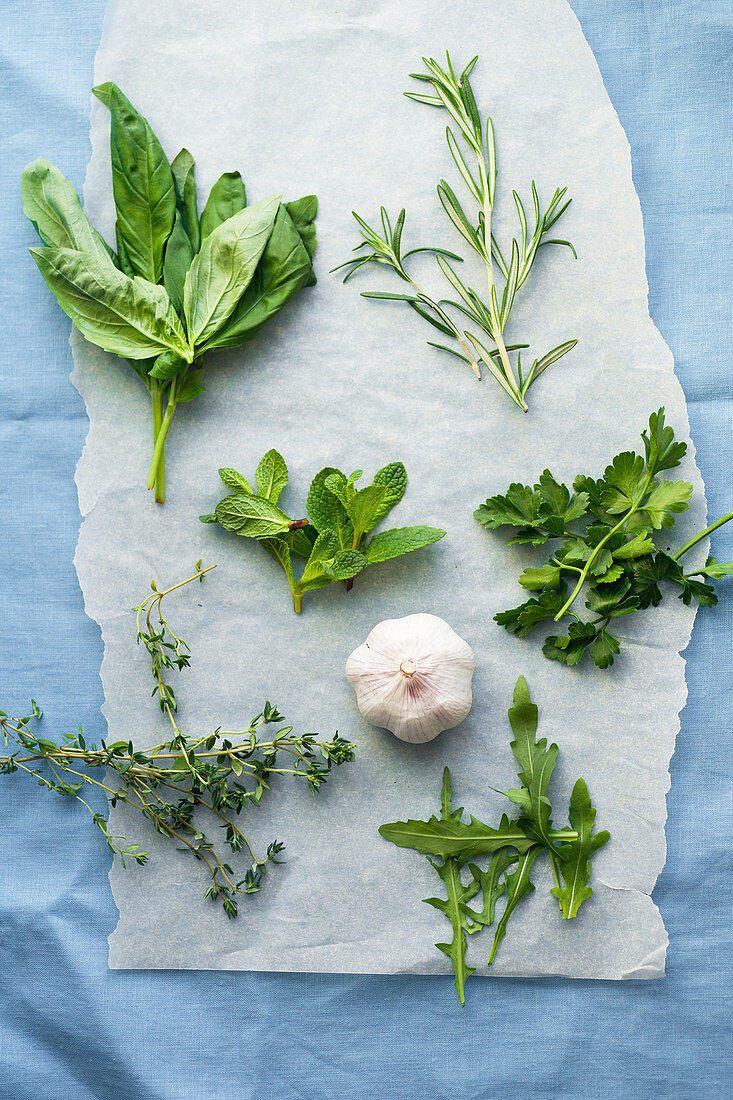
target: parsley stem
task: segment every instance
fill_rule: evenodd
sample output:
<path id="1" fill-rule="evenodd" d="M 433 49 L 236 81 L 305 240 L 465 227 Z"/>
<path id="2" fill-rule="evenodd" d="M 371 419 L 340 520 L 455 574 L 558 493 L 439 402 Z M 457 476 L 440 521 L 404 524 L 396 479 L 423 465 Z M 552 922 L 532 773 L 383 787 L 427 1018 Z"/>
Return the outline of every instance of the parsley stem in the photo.
<path id="1" fill-rule="evenodd" d="M 733 512 L 731 512 L 721 518 L 693 537 L 672 555 L 672 559 L 676 561 L 684 554 L 699 542 L 721 526 L 733 519 Z"/>
<path id="2" fill-rule="evenodd" d="M 643 491 L 627 512 L 615 526 L 609 529 L 608 533 L 594 547 L 569 598 L 558 613 L 554 617 L 555 622 L 559 621 L 568 612 L 581 590 L 586 580 L 592 564 L 600 551 L 613 535 L 618 532 L 638 509 L 648 490 L 652 480 L 652 475 L 648 474 Z"/>

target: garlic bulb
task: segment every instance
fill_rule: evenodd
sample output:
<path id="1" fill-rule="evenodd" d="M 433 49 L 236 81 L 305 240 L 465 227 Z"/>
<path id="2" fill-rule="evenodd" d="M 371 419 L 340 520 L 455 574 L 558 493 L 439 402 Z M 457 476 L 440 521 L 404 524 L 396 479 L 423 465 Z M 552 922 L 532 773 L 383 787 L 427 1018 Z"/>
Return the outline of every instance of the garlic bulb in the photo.
<path id="1" fill-rule="evenodd" d="M 458 636 L 446 622 L 437 616 L 423 613 L 383 621 L 373 628 L 366 641 L 351 654 L 346 663 L 346 674 L 356 693 L 359 710 L 370 723 L 388 729 L 401 740 L 413 743 L 429 742 L 442 731 L 458 725 L 468 714 L 472 704 L 471 681 L 474 669 L 474 655 L 470 646 Z"/>

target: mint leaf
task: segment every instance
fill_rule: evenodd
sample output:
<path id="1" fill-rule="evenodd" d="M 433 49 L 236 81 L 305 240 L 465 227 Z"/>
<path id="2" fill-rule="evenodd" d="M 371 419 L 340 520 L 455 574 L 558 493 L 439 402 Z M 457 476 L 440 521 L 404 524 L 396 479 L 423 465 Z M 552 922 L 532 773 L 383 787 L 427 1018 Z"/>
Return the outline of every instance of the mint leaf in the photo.
<path id="1" fill-rule="evenodd" d="M 387 494 L 387 486 L 373 484 L 360 490 L 353 495 L 346 505 L 346 511 L 352 523 L 355 533 L 362 533 L 370 531 L 376 526 L 383 514 L 381 507 Z"/>
<path id="2" fill-rule="evenodd" d="M 331 475 L 338 475 L 342 472 L 332 467 L 324 467 L 313 479 L 308 494 L 306 508 L 311 521 L 318 531 L 331 530 L 336 531 L 341 548 L 350 548 L 354 535 L 353 526 L 342 503 L 325 484 Z"/>
<path id="3" fill-rule="evenodd" d="M 386 530 L 375 534 L 368 543 L 364 552 L 367 562 L 371 564 L 385 561 L 394 558 L 435 543 L 444 537 L 445 531 L 427 526 L 416 526 Z"/>
<path id="4" fill-rule="evenodd" d="M 404 495 L 407 485 L 407 472 L 402 462 L 393 462 L 380 469 L 375 476 L 373 484 L 386 487 L 386 493 L 379 510 L 377 522 L 381 521 L 400 501 Z"/>
<path id="5" fill-rule="evenodd" d="M 288 481 L 288 474 L 287 467 L 283 458 L 276 450 L 272 449 L 263 456 L 258 465 L 256 472 L 257 495 L 277 504 L 279 498 Z"/>
<path id="6" fill-rule="evenodd" d="M 220 468 L 218 472 L 221 479 L 226 487 L 237 493 L 244 493 L 248 495 L 253 495 L 251 487 L 248 481 L 237 471 L 232 468 Z"/>
<path id="7" fill-rule="evenodd" d="M 251 496 L 244 493 L 238 493 L 225 498 L 217 504 L 215 511 L 218 522 L 226 529 L 243 536 L 259 539 L 269 538 L 288 531 L 291 521 L 278 507 L 268 501 L 256 496 Z"/>

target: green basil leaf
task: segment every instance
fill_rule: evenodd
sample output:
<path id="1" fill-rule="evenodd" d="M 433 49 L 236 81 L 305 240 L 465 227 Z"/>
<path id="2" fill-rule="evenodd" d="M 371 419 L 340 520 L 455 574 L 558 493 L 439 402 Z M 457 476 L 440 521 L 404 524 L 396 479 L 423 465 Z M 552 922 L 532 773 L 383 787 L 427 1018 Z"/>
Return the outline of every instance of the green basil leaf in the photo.
<path id="1" fill-rule="evenodd" d="M 271 233 L 279 204 L 279 195 L 263 200 L 241 211 L 221 224 L 203 239 L 200 250 L 194 259 L 186 276 L 184 291 L 184 309 L 188 326 L 189 337 L 194 344 L 202 344 L 220 328 L 229 317 L 251 280 Z"/>
<path id="2" fill-rule="evenodd" d="M 212 188 L 200 218 L 200 232 L 202 241 L 218 226 L 246 207 L 246 195 L 244 183 L 239 171 L 223 173 Z"/>
<path id="3" fill-rule="evenodd" d="M 176 213 L 174 227 L 166 246 L 163 270 L 163 284 L 179 316 L 184 318 L 183 301 L 183 295 L 186 275 L 194 256 L 194 250 L 184 224 L 182 213 L 177 208 Z"/>
<path id="4" fill-rule="evenodd" d="M 186 403 L 191 401 L 206 391 L 206 387 L 203 386 L 203 367 L 190 372 L 183 381 L 182 385 L 176 392 L 176 403 Z"/>
<path id="5" fill-rule="evenodd" d="M 24 212 L 36 229 L 45 245 L 66 248 L 98 254 L 102 260 L 113 259 L 114 254 L 102 237 L 93 227 L 84 213 L 76 190 L 57 168 L 40 157 L 22 171 L 21 189 Z"/>
<path id="6" fill-rule="evenodd" d="M 288 301 L 302 288 L 316 283 L 310 255 L 298 230 L 292 221 L 285 206 L 280 205 L 272 231 L 252 280 L 226 323 L 213 336 L 203 350 L 238 346 L 254 337 L 268 320 L 279 312 Z"/>
<path id="7" fill-rule="evenodd" d="M 198 252 L 200 245 L 200 233 L 194 167 L 194 159 L 188 150 L 184 148 L 177 155 L 171 163 L 171 169 L 174 181 L 177 207 L 182 216 L 184 228 L 190 240 L 194 253 Z"/>
<path id="8" fill-rule="evenodd" d="M 315 222 L 318 209 L 318 198 L 314 195 L 309 195 L 285 204 L 287 211 L 295 226 L 312 261 L 317 245 Z M 313 273 L 312 279 L 313 285 L 316 280 Z"/>
<path id="9" fill-rule="evenodd" d="M 215 513 L 218 521 L 225 528 L 243 536 L 260 539 L 274 537 L 289 530 L 290 520 L 277 506 L 261 498 L 243 493 L 238 493 L 225 498 L 216 505 Z"/>
<path id="10" fill-rule="evenodd" d="M 158 283 L 162 277 L 165 245 L 174 227 L 176 200 L 173 174 L 161 145 L 146 119 L 136 110 L 114 83 L 107 83 L 93 88 L 95 95 L 109 108 L 111 115 L 110 135 L 113 187 L 117 216 L 116 230 L 118 242 L 124 249 L 128 263 L 134 272 L 153 283 Z"/>
<path id="11" fill-rule="evenodd" d="M 149 377 L 166 381 L 171 379 L 180 374 L 188 368 L 189 362 L 174 351 L 165 351 L 158 356 L 149 372 Z"/>
<path id="12" fill-rule="evenodd" d="M 111 264 L 105 264 L 98 255 L 61 248 L 35 248 L 30 250 L 48 286 L 61 306 L 87 340 L 106 350 L 135 360 L 148 358 L 170 349 L 190 360 L 190 353 L 181 324 L 163 287 L 156 286 L 140 278 L 130 279 Z"/>

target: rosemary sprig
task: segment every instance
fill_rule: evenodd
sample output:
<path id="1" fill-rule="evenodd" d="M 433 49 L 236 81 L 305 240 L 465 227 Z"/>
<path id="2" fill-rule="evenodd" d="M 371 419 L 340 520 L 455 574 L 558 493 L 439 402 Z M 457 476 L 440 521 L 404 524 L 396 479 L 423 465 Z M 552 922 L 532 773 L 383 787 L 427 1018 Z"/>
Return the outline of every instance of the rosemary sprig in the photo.
<path id="1" fill-rule="evenodd" d="M 241 732 L 217 730 L 196 738 L 185 735 L 177 725 L 177 703 L 173 687 L 163 678 L 167 669 L 189 667 L 191 652 L 186 642 L 174 633 L 163 615 L 163 598 L 195 580 L 201 581 L 214 566 L 202 568 L 199 561 L 192 576 L 160 592 L 153 580 L 151 593 L 137 608 L 137 640 L 150 654 L 155 696 L 172 727 L 171 739 L 140 749 L 131 740 L 87 745 L 82 732 L 64 735 L 58 743 L 35 734 L 30 724 L 43 716 L 34 700 L 30 715 L 14 720 L 0 710 L 0 729 L 8 752 L 0 756 L 0 775 L 22 771 L 34 777 L 40 786 L 83 803 L 104 835 L 108 848 L 126 867 L 128 860 L 145 865 L 149 855 L 139 845 L 109 831 L 108 819 L 89 805 L 80 792 L 90 785 L 104 790 L 113 808 L 120 801 L 141 813 L 156 829 L 206 865 L 209 881 L 204 897 L 220 902 L 228 918 L 237 917 L 239 895 L 259 892 L 269 865 L 283 862 L 277 858 L 285 845 L 274 839 L 259 858 L 235 818 L 250 804 L 258 806 L 276 775 L 290 775 L 304 780 L 315 795 L 334 767 L 354 759 L 354 746 L 336 734 L 330 741 L 319 740 L 315 733 L 297 735 L 269 701 Z M 249 865 L 239 878 L 224 852 L 227 848 L 234 854 L 246 851 Z M 204 831 L 207 818 L 225 834 L 216 840 Z M 274 725 L 281 728 L 263 737 L 261 728 Z M 106 767 L 104 780 L 88 773 Z"/>
<path id="2" fill-rule="evenodd" d="M 527 371 L 523 371 L 520 354 L 529 344 L 506 344 L 504 334 L 517 293 L 527 280 L 541 247 L 548 244 L 565 245 L 577 256 L 570 241 L 547 236 L 571 202 L 565 188 L 557 189 L 543 214 L 535 181 L 531 185 L 534 225 L 531 231 L 524 205 L 517 191 L 512 192 L 519 223 L 519 237 L 513 237 L 510 248 L 502 251 L 492 231 L 492 216 L 496 199 L 497 162 L 494 129 L 491 118 L 481 119 L 469 78 L 478 58 L 474 57 L 457 77 L 449 55 L 445 70 L 433 58 L 422 58 L 428 71 L 410 76 L 431 85 L 434 94 L 404 93 L 409 99 L 447 110 L 466 148 L 465 156 L 454 129 L 445 129 L 449 150 L 477 211 L 469 217 L 447 180 L 441 179 L 437 189 L 441 204 L 456 230 L 484 264 L 487 282 L 485 298 L 461 280 L 449 260 L 461 262 L 461 257 L 444 249 L 428 247 L 415 248 L 403 254 L 401 250 L 406 211 L 402 208 L 393 227 L 385 207 L 381 208 L 382 234 L 354 212 L 363 239 L 353 251 L 361 254 L 332 270 L 348 269 L 343 282 L 368 263 L 389 267 L 413 289 L 404 294 L 381 291 L 362 292 L 363 297 L 404 301 L 438 331 L 456 341 L 460 349 L 429 341 L 430 345 L 454 355 L 468 363 L 481 381 L 481 363 L 519 408 L 528 412 L 526 398 L 529 388 L 546 369 L 573 348 L 578 341 L 569 339 L 535 360 Z M 435 300 L 416 283 L 405 267 L 405 260 L 419 252 L 434 253 L 439 268 L 458 298 Z M 453 319 L 450 309 L 460 312 L 459 321 Z M 509 357 L 516 351 L 516 369 Z M 464 328 L 467 318 L 473 331 Z"/>

